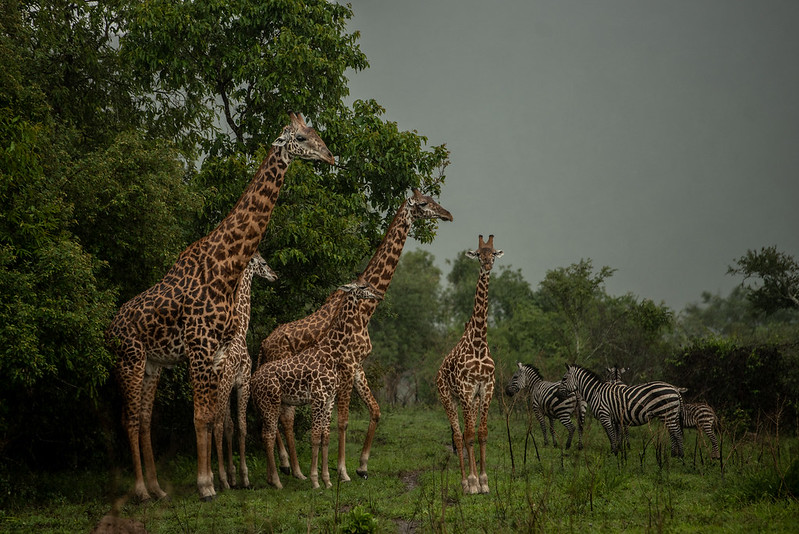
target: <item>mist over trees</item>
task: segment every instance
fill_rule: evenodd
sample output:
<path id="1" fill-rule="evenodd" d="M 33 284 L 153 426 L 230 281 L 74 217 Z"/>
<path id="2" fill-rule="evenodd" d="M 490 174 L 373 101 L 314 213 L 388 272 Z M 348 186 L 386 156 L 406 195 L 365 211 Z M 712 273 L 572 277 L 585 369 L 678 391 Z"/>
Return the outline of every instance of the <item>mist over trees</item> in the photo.
<path id="1" fill-rule="evenodd" d="M 233 206 L 293 110 L 305 114 L 340 161 L 336 168 L 293 162 L 260 250 L 281 277 L 276 284 L 253 283 L 250 352 L 275 326 L 313 312 L 335 286 L 352 280 L 372 255 L 395 211 L 415 186 L 436 197 L 444 186 L 450 156 L 444 145 L 430 146 L 423 134 L 400 130 L 376 100 L 347 102 L 347 73 L 369 68 L 355 33 L 347 30 L 351 7 L 325 1 L 242 2 L 70 2 L 47 0 L 33 4 L 0 0 L 0 340 L 0 483 L 8 465 L 86 466 L 128 446 L 120 438 L 116 385 L 110 376 L 113 362 L 103 343 L 103 331 L 119 306 L 160 279 L 187 245 L 209 232 Z M 529 281 L 509 264 L 493 271 L 489 293 L 489 340 L 501 377 L 519 361 L 536 364 L 549 379 L 560 378 L 565 361 L 598 369 L 617 364 L 632 368 L 631 380 L 669 379 L 751 418 L 782 406 L 796 414 L 799 267 L 794 259 L 771 246 L 738 258 L 729 275 L 743 277 L 743 285 L 728 296 L 707 295 L 678 314 L 661 304 L 632 294 L 608 295 L 604 284 L 615 270 L 586 259 L 570 266 L 553 266 L 542 281 Z M 448 260 L 449 273 L 439 271 L 431 254 L 407 246 L 385 299 L 369 324 L 374 350 L 366 365 L 371 384 L 386 403 L 435 403 L 434 373 L 471 314 L 479 267 L 463 253 Z M 184 368 L 179 367 L 163 375 L 155 408 L 156 448 L 191 431 L 191 396 Z M 411 233 L 422 244 L 435 238 L 436 223 L 419 221 Z"/>

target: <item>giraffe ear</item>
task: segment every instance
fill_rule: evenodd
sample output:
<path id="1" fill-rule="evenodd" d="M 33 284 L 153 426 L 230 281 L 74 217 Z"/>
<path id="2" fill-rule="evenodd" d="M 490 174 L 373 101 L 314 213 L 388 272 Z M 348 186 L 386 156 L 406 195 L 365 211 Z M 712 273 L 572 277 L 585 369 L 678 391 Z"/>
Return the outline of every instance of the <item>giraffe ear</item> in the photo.
<path id="1" fill-rule="evenodd" d="M 479 251 L 477 250 L 467 250 L 466 252 L 465 250 L 465 255 L 470 258 L 478 258 L 479 254 Z"/>
<path id="2" fill-rule="evenodd" d="M 497 251 L 494 251 L 493 255 L 495 259 L 500 258 L 504 255 L 504 251 L 500 250 L 495 250 Z"/>

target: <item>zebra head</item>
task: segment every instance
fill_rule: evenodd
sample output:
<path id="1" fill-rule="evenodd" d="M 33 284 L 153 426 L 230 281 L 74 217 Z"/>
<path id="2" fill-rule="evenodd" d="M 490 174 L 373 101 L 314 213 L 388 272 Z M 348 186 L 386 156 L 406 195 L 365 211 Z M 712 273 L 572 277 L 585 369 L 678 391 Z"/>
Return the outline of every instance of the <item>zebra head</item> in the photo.
<path id="1" fill-rule="evenodd" d="M 517 370 L 512 377 L 507 386 L 505 391 L 507 396 L 512 396 L 529 385 L 528 374 L 526 371 L 527 366 L 517 361 Z"/>
<path id="2" fill-rule="evenodd" d="M 557 392 L 558 397 L 562 399 L 574 395 L 577 389 L 576 374 L 577 367 L 574 365 L 566 364 L 566 368 L 567 370 L 562 379 L 558 387 Z"/>

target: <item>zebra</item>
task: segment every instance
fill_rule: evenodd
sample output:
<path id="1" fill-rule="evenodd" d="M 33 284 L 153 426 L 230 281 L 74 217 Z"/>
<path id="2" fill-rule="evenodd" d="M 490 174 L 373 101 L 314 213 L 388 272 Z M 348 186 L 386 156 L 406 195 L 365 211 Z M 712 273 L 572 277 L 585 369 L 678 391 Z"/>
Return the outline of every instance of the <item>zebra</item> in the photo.
<path id="1" fill-rule="evenodd" d="M 566 364 L 567 370 L 562 379 L 559 388 L 562 393 L 578 393 L 588 404 L 608 435 L 612 453 L 617 454 L 620 443 L 620 437 L 615 425 L 639 426 L 647 423 L 650 419 L 658 417 L 663 420 L 670 436 L 672 456 L 683 457 L 683 435 L 680 419 L 682 397 L 677 388 L 664 382 L 652 382 L 631 386 L 607 383 L 595 373 L 579 366 Z"/>
<path id="2" fill-rule="evenodd" d="M 694 428 L 703 433 L 707 436 L 711 443 L 712 449 L 710 457 L 714 459 L 720 458 L 719 444 L 714 429 L 718 427 L 718 419 L 712 407 L 704 403 L 683 403 L 681 409 L 680 416 L 680 420 L 682 428 Z M 613 384 L 623 384 L 620 377 L 629 369 L 617 366 L 607 368 L 606 376 L 606 380 Z M 680 393 L 684 393 L 689 390 L 685 388 L 677 388 Z M 626 438 L 626 428 L 621 430 Z"/>
<path id="3" fill-rule="evenodd" d="M 686 403 L 682 405 L 681 414 L 681 426 L 684 428 L 694 428 L 703 433 L 707 436 L 711 443 L 712 449 L 710 459 L 719 459 L 720 455 L 719 444 L 714 429 L 718 427 L 718 419 L 712 407 L 704 403 Z"/>
<path id="4" fill-rule="evenodd" d="M 544 445 L 548 445 L 545 415 L 549 420 L 549 426 L 552 437 L 553 446 L 558 447 L 554 427 L 554 419 L 556 416 L 569 432 L 565 448 L 569 450 L 575 430 L 575 426 L 571 420 L 571 414 L 575 413 L 577 417 L 578 443 L 576 448 L 583 449 L 582 441 L 583 427 L 586 410 L 586 403 L 578 400 L 574 394 L 561 398 L 558 394 L 559 382 L 544 381 L 539 371 L 535 366 L 517 362 L 518 369 L 509 382 L 506 388 L 506 395 L 512 396 L 524 389 L 529 390 L 532 401 L 533 412 L 541 426 L 544 438 Z"/>

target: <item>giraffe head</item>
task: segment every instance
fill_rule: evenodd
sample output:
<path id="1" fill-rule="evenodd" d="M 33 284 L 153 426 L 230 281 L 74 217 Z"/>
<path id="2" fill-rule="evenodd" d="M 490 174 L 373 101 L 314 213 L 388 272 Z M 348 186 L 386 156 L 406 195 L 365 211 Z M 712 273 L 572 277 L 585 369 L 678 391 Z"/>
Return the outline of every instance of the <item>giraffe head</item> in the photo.
<path id="1" fill-rule="evenodd" d="M 483 242 L 483 236 L 479 234 L 479 245 L 477 250 L 467 251 L 466 254 L 469 257 L 478 259 L 481 266 L 481 272 L 490 272 L 493 266 L 494 260 L 500 257 L 505 253 L 501 250 L 494 249 L 493 244 L 494 235 L 490 235 L 487 242 Z"/>
<path id="2" fill-rule="evenodd" d="M 451 213 L 438 204 L 433 198 L 427 195 L 423 195 L 418 189 L 413 188 L 411 197 L 407 199 L 407 204 L 412 216 L 413 220 L 422 219 L 437 219 L 453 221 L 453 217 Z"/>
<path id="3" fill-rule="evenodd" d="M 359 278 L 352 282 L 339 287 L 343 291 L 348 294 L 352 298 L 356 300 L 365 299 L 369 299 L 382 300 L 383 294 L 361 278 Z"/>
<path id="4" fill-rule="evenodd" d="M 269 267 L 265 259 L 264 259 L 257 250 L 252 257 L 249 263 L 250 268 L 252 268 L 254 274 L 264 278 L 270 282 L 275 282 L 278 278 L 277 274 Z"/>
<path id="5" fill-rule="evenodd" d="M 323 161 L 333 165 L 336 163 L 333 155 L 315 130 L 311 127 L 307 126 L 301 115 L 290 112 L 289 116 L 291 120 L 289 124 L 284 128 L 280 136 L 271 144 L 276 147 L 283 147 L 292 158 Z"/>

